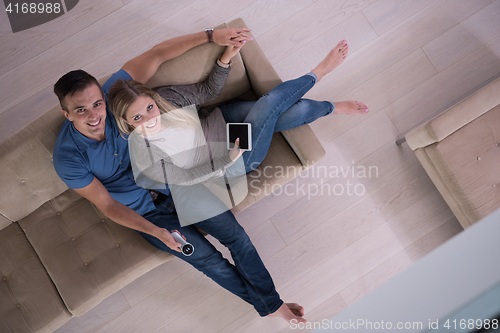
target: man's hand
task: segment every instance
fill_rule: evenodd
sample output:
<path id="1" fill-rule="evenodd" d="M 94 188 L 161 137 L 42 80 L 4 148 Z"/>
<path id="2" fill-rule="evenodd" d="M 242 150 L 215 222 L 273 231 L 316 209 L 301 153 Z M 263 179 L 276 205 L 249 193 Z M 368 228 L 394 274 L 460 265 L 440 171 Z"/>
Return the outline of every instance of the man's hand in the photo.
<path id="1" fill-rule="evenodd" d="M 181 244 L 175 241 L 171 233 L 167 230 L 163 228 L 160 228 L 154 236 L 164 243 L 171 249 L 178 252 L 181 252 L 180 248 Z M 180 235 L 185 239 L 183 240 L 186 240 L 185 236 Z M 173 230 L 173 232 L 175 231 L 179 232 L 177 230 Z"/>
<path id="2" fill-rule="evenodd" d="M 252 30 L 241 28 L 224 28 L 222 29 L 218 29 L 214 30 L 213 37 L 214 42 L 220 45 L 226 46 L 230 45 L 232 46 L 239 47 L 243 45 L 243 41 L 249 41 L 254 39 L 246 34 L 244 33 Z"/>

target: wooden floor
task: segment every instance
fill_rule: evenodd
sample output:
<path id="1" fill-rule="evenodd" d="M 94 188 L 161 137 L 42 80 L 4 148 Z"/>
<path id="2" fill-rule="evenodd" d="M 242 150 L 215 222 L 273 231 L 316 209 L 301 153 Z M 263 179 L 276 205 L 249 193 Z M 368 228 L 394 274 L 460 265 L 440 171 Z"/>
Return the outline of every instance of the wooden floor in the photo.
<path id="1" fill-rule="evenodd" d="M 306 309 L 306 320 L 317 321 L 331 317 L 395 275 L 462 230 L 459 224 L 407 145 L 395 146 L 394 140 L 423 120 L 500 73 L 500 0 L 192 0 L 81 0 L 72 11 L 47 24 L 15 34 L 10 31 L 4 10 L 0 14 L 0 141 L 56 103 L 51 87 L 61 75 L 73 69 L 82 68 L 99 77 L 115 72 L 128 60 L 165 39 L 197 31 L 239 17 L 245 20 L 282 79 L 293 78 L 312 69 L 339 40 L 347 39 L 351 47 L 347 61 L 310 91 L 306 97 L 329 100 L 356 99 L 366 103 L 370 110 L 369 115 L 354 117 L 335 115 L 319 120 L 311 125 L 327 151 L 325 158 L 312 171 L 242 212 L 237 218 L 250 235 L 270 272 L 283 300 L 301 303 Z M 111 296 L 82 317 L 72 319 L 56 332 L 228 332 L 295 332 L 281 319 L 259 317 L 252 307 L 226 291 L 184 262 L 174 259 L 157 268 Z"/>

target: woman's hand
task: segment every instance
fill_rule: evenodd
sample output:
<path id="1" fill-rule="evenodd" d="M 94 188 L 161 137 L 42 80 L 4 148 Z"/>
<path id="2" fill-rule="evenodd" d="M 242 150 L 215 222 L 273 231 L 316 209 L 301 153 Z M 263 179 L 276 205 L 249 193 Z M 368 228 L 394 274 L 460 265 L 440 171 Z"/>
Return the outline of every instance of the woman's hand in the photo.
<path id="1" fill-rule="evenodd" d="M 241 45 L 241 46 L 236 47 L 232 46 L 227 46 L 224 52 L 220 58 L 220 61 L 225 64 L 229 64 L 230 61 L 232 57 L 234 57 L 240 50 L 246 42 L 247 41 L 243 41 Z"/>
<path id="2" fill-rule="evenodd" d="M 235 161 L 242 155 L 244 151 L 239 149 L 239 138 L 237 138 L 234 146 L 231 150 L 229 154 L 230 159 L 234 162 Z"/>

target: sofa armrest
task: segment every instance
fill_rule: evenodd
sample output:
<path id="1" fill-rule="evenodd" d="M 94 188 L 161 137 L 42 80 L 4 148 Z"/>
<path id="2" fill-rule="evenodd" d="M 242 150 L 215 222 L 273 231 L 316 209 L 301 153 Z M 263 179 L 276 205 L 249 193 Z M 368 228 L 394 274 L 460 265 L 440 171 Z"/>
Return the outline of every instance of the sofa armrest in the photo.
<path id="1" fill-rule="evenodd" d="M 260 47 L 255 39 L 253 41 L 246 43 L 240 52 L 248 76 L 253 90 L 257 97 L 260 97 L 282 82 L 278 75 Z M 228 27 L 239 28 L 248 28 L 245 23 L 240 17 L 228 23 Z"/>
<path id="2" fill-rule="evenodd" d="M 408 133 L 405 137 L 408 144 L 412 150 L 425 147 L 434 143 L 439 142 L 451 134 L 493 108 L 500 103 L 500 77 L 469 96 L 463 100 L 432 119 L 413 130 Z"/>
<path id="3" fill-rule="evenodd" d="M 304 170 L 315 164 L 323 158 L 325 154 L 325 151 L 318 139 L 309 125 L 305 125 L 288 130 L 280 132 L 281 133 L 300 161 Z"/>

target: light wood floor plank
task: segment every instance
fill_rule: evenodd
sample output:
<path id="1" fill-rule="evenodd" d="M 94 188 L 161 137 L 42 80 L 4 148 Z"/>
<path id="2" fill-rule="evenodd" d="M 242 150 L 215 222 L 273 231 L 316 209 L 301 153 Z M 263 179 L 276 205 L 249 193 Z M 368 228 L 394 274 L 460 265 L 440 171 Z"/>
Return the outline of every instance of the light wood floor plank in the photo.
<path id="1" fill-rule="evenodd" d="M 105 1 L 88 2 L 80 1 L 70 12 L 70 14 L 65 14 L 56 19 L 49 22 L 45 23 L 38 28 L 33 28 L 12 34 L 8 34 L 0 37 L 0 44 L 3 50 L 0 57 L 0 76 L 21 65 L 41 53 L 53 47 L 59 43 L 87 28 L 123 6 L 122 0 L 107 0 Z"/>
<path id="2" fill-rule="evenodd" d="M 333 28 L 323 33 L 319 36 L 312 36 L 313 40 L 289 55 L 281 57 L 273 66 L 279 75 L 283 80 L 293 79 L 302 75 L 313 69 L 319 64 L 335 45 L 336 45 L 342 40 L 347 40 L 349 44 L 349 54 L 352 54 L 368 43 L 376 39 L 377 36 L 363 14 L 359 12 Z M 321 80 L 316 86 L 324 85 Z M 337 75 L 334 71 L 331 75 Z"/>
<path id="3" fill-rule="evenodd" d="M 441 35 L 424 46 L 423 49 L 436 69 L 440 72 L 495 38 L 500 35 L 500 1 L 497 0 L 468 18 L 459 24 Z"/>
<path id="4" fill-rule="evenodd" d="M 248 232 L 248 234 L 259 254 L 262 260 L 264 261 L 271 257 L 286 247 L 284 240 L 283 240 L 273 224 L 269 220 L 259 225 L 259 226 L 254 229 Z"/>
<path id="5" fill-rule="evenodd" d="M 380 188 L 376 190 L 368 196 L 364 197 L 335 214 L 316 213 L 315 211 L 309 211 L 309 218 L 299 220 L 307 222 L 303 227 L 302 232 L 310 227 L 312 231 L 299 233 L 300 229 L 294 228 L 295 234 L 289 234 L 287 229 L 279 228 L 283 225 L 276 225 L 277 229 L 289 246 L 266 261 L 277 285 L 280 286 L 287 283 L 291 277 L 298 277 L 306 273 L 302 268 L 302 264 L 311 267 L 318 265 L 332 255 L 341 251 L 377 228 L 409 207 L 416 201 L 422 199 L 433 186 L 424 171 L 417 165 L 396 176 Z M 308 247 L 292 245 L 299 244 L 315 244 Z M 288 223 L 293 225 L 294 220 L 288 220 Z M 313 208 L 320 209 L 315 202 Z"/>
<path id="6" fill-rule="evenodd" d="M 329 30 L 353 16 L 375 1 L 376 0 L 368 0 L 364 1 L 358 0 L 346 1 L 344 0 L 340 1 L 320 0 L 309 6 L 302 11 L 283 22 L 259 37 L 259 43 L 263 49 L 271 63 L 273 64 L 302 47 L 311 41 L 311 36 L 316 37 L 324 32 Z M 293 32 L 285 35 L 284 32 Z"/>
<path id="7" fill-rule="evenodd" d="M 370 112 L 365 117 L 371 117 L 377 112 L 400 97 L 432 78 L 437 72 L 421 49 L 418 49 L 382 72 L 370 79 L 351 91 L 336 99 L 339 100 L 357 100 L 366 104 L 369 108 Z M 329 118 L 321 119 L 313 124 L 312 126 L 317 136 L 323 141 L 328 141 L 332 136 L 332 132 L 336 135 L 340 135 L 344 132 L 358 125 L 360 118 L 352 117 L 343 117 L 339 119 Z"/>
<path id="8" fill-rule="evenodd" d="M 343 100 L 357 100 L 362 98 L 363 102 L 368 105 L 370 112 L 379 111 L 389 104 L 393 102 L 406 93 L 414 89 L 434 76 L 437 72 L 426 56 L 422 49 L 419 49 L 397 62 L 386 70 L 377 75 L 338 99 Z"/>
<path id="9" fill-rule="evenodd" d="M 7 12 L 4 3 L 0 5 L 0 38 L 8 34 L 12 34 L 12 30 L 10 24 Z M 3 53 L 1 51 L 0 55 Z M 2 50 L 3 52 L 3 47 Z"/>
<path id="10" fill-rule="evenodd" d="M 398 61 L 416 50 L 479 10 L 490 4 L 491 0 L 480 1 L 452 0 L 450 1 L 437 1 L 430 5 L 359 50 L 349 56 L 349 61 L 345 63 L 336 70 L 336 75 L 326 76 L 323 80 L 323 85 L 314 90 L 310 98 L 325 98 L 342 96 L 391 66 Z M 453 8 L 453 15 L 450 15 L 450 8 Z"/>
<path id="11" fill-rule="evenodd" d="M 371 131 L 366 127 L 384 128 L 383 132 L 390 133 L 392 125 L 385 114 L 381 112 L 381 117 L 374 117 L 373 121 L 367 121 L 364 128 L 357 128 L 341 137 L 328 147 L 329 158 L 339 157 L 327 170 L 331 180 L 325 179 L 324 184 L 321 188 L 310 186 L 310 194 L 305 196 L 289 207 L 273 216 L 271 220 L 284 240 L 289 245 L 299 238 L 305 224 L 309 228 L 319 227 L 328 218 L 362 199 L 359 195 L 365 196 L 368 185 L 364 185 L 365 181 L 370 182 L 365 176 L 370 176 L 366 166 L 358 166 L 358 162 L 369 154 L 354 156 L 356 155 L 343 156 L 349 154 L 344 151 L 345 143 L 358 138 L 365 138 L 364 143 L 358 144 L 360 148 L 357 153 L 362 154 L 364 149 L 360 146 L 375 145 L 379 146 L 370 148 L 375 150 L 383 146 L 393 139 L 389 137 L 377 142 L 377 137 L 364 137 L 363 133 Z M 324 168 L 317 168 L 320 177 L 324 177 Z M 358 170 L 367 171 L 358 177 Z M 356 171 L 353 178 L 351 171 Z"/>
<path id="12" fill-rule="evenodd" d="M 247 230 L 251 230 L 268 219 L 276 216 L 280 220 L 287 226 L 282 228 L 286 230 L 294 228 L 289 224 L 289 218 L 293 216 L 298 217 L 303 216 L 300 212 L 307 214 L 311 211 L 316 211 L 315 202 L 321 198 L 312 196 L 307 201 L 307 190 L 316 188 L 332 180 L 336 175 L 330 171 L 332 166 L 348 168 L 353 165 L 327 152 L 326 156 L 310 170 L 304 172 L 295 180 L 287 184 L 283 190 L 279 190 L 241 212 L 236 216 L 238 220 Z M 355 167 L 363 167 L 367 170 L 375 166 L 378 173 L 373 172 L 372 177 L 363 179 L 363 185 L 365 186 L 367 195 L 386 181 L 388 177 L 393 176 L 418 162 L 413 152 L 407 145 L 399 147 L 390 142 L 367 157 L 356 163 Z M 336 197 L 335 205 L 330 205 L 326 207 L 336 207 L 337 212 L 346 206 L 338 201 L 343 200 L 347 205 L 346 196 Z M 348 180 L 354 181 L 348 174 Z M 295 203 L 301 207 L 295 207 Z M 297 228 L 301 227 L 300 223 Z"/>
<path id="13" fill-rule="evenodd" d="M 363 14 L 365 15 L 375 31 L 379 36 L 388 31 L 417 13 L 421 10 L 435 2 L 435 0 L 421 0 L 417 1 L 411 0 L 379 0 L 363 10 Z"/>
<path id="14" fill-rule="evenodd" d="M 58 100 L 53 91 L 53 83 L 51 86 L 46 88 L 32 96 L 27 98 L 0 114 L 0 141 L 3 141 L 16 132 L 39 117 L 41 110 L 50 110 L 53 106 L 58 104 Z"/>
<path id="15" fill-rule="evenodd" d="M 258 37 L 273 28 L 281 22 L 282 22 L 301 11 L 314 2 L 311 0 L 276 0 L 272 1 L 264 0 L 257 0 L 252 4 L 245 8 L 228 19 L 228 21 L 241 17 L 252 31 L 253 36 Z"/>
<path id="16" fill-rule="evenodd" d="M 297 328 L 287 327 L 279 332 L 281 333 L 304 332 L 310 332 L 312 327 L 312 329 L 321 328 L 324 320 L 327 320 L 332 317 L 339 312 L 347 308 L 347 305 L 339 294 L 336 294 L 318 306 L 312 309 L 308 309 L 304 317 L 305 317 L 310 325 L 306 324 L 305 329 L 300 329 L 301 326 L 297 325 Z"/>
<path id="17" fill-rule="evenodd" d="M 101 302 L 98 307 L 92 309 L 80 317 L 74 317 L 64 325 L 55 331 L 54 333 L 93 333 L 108 322 L 116 318 L 131 308 L 121 292 L 118 291 Z"/>
<path id="18" fill-rule="evenodd" d="M 238 318 L 250 312 L 258 317 L 257 313 L 251 305 L 237 298 L 228 291 L 222 289 L 210 297 L 200 301 L 193 302 L 190 308 L 186 313 L 162 327 L 154 332 L 160 332 L 164 333 L 177 332 L 203 333 L 218 332 Z"/>
<path id="19" fill-rule="evenodd" d="M 315 308 L 335 295 L 352 283 L 414 242 L 446 222 L 452 217 L 450 210 L 442 205 L 442 199 L 436 190 L 409 207 L 393 218 L 385 220 L 381 225 L 340 252 L 334 255 L 313 269 L 308 271 L 303 275 L 282 288 L 278 288 L 283 299 L 292 301 L 299 300 L 306 310 Z M 249 332 L 274 332 L 284 329 L 289 325 L 282 321 L 259 320 L 259 318 L 252 318 L 247 313 L 242 319 L 225 328 L 224 332 L 236 331 L 244 333 Z M 293 279 L 294 275 L 290 275 L 289 280 Z M 307 244 L 307 239 L 302 241 Z"/>
<path id="20" fill-rule="evenodd" d="M 463 230 L 461 226 L 454 217 L 447 222 L 423 237 L 419 239 L 408 247 L 385 262 L 340 292 L 342 297 L 349 306 L 357 300 L 376 288 L 423 257 L 428 253 Z"/>
<path id="21" fill-rule="evenodd" d="M 97 330 L 96 333 L 125 333 L 148 332 L 154 332 L 170 322 L 181 316 L 190 310 L 193 304 L 197 304 L 210 297 L 216 293 L 220 287 L 207 277 L 193 268 L 190 268 L 190 270 L 153 294 L 118 317 Z"/>
<path id="22" fill-rule="evenodd" d="M 465 57 L 431 79 L 400 98 L 386 107 L 385 109 L 400 132 L 404 133 L 412 128 L 422 121 L 434 114 L 452 102 L 460 98 L 500 72 L 500 37 L 497 38 Z M 442 87 L 446 87 L 446 89 L 439 89 Z"/>

